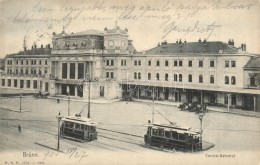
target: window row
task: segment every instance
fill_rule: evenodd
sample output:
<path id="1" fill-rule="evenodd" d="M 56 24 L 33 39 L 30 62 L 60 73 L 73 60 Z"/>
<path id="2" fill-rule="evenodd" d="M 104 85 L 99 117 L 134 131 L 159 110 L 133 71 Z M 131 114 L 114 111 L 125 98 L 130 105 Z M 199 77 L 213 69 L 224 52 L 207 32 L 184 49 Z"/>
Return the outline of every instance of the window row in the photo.
<path id="1" fill-rule="evenodd" d="M 226 60 L 225 63 L 225 67 L 236 67 L 236 61 L 232 61 Z"/>
<path id="2" fill-rule="evenodd" d="M 174 74 L 173 77 L 173 81 L 178 82 L 176 81 L 181 82 L 183 81 L 183 75 L 181 74 Z M 135 72 L 134 75 L 134 79 L 141 79 L 141 73 L 139 72 L 140 73 Z M 193 81 L 193 77 L 190 73 L 188 76 L 188 82 L 192 82 Z M 212 74 L 210 77 L 210 83 L 213 84 L 214 84 L 215 80 L 214 82 L 214 77 Z M 164 76 L 164 80 L 167 81 L 169 80 L 169 76 L 167 72 Z M 199 83 L 203 83 L 203 75 L 199 75 Z M 160 80 L 160 74 L 158 73 L 156 73 L 155 78 L 156 80 Z M 152 79 L 151 73 L 148 73 L 147 75 L 147 79 L 150 80 Z"/>
<path id="3" fill-rule="evenodd" d="M 32 87 L 33 89 L 37 89 L 38 85 L 38 81 L 36 80 L 19 80 L 19 88 L 30 88 Z M 3 78 L 1 84 L 2 86 L 13 87 L 18 87 L 18 80 L 16 79 L 13 80 L 13 84 L 11 79 L 7 79 L 7 83 L 6 85 L 6 80 L 4 79 Z M 45 87 L 45 91 L 48 91 L 48 84 L 46 81 Z M 32 85 L 31 83 L 32 81 Z"/>
<path id="4" fill-rule="evenodd" d="M 48 60 L 47 59 L 45 60 L 34 60 L 36 59 L 32 60 L 15 60 L 15 64 L 18 65 L 19 65 L 19 61 L 20 61 L 20 64 L 23 65 L 30 65 L 28 64 L 33 65 L 40 65 L 45 64 L 43 65 L 48 65 Z M 12 60 L 7 60 L 7 65 L 12 65 Z"/>
<path id="5" fill-rule="evenodd" d="M 15 69 L 14 73 L 13 71 L 10 67 L 10 70 L 8 67 L 7 72 L 7 74 L 27 74 L 36 75 L 36 74 L 40 75 L 45 74 L 43 75 L 47 74 L 48 70 L 47 72 L 47 68 L 43 71 L 40 69 L 36 70 L 38 69 L 32 69 L 34 68 L 30 69 L 26 68 L 26 69 L 21 68 L 21 69 Z M 20 70 L 20 72 L 18 71 Z"/>
<path id="6" fill-rule="evenodd" d="M 174 60 L 173 62 L 173 66 L 176 67 L 182 67 L 183 65 L 183 60 Z M 210 60 L 209 62 L 209 66 L 211 67 L 215 67 L 215 62 L 214 60 Z M 202 67 L 204 66 L 204 62 L 203 60 L 199 60 L 198 63 L 198 67 Z M 189 60 L 187 64 L 189 66 L 187 67 L 192 67 L 193 65 L 193 61 L 191 60 Z M 160 60 L 156 60 L 155 65 L 156 66 L 160 66 L 161 62 Z M 164 61 L 164 66 L 167 66 L 165 67 L 169 66 L 169 61 L 167 60 Z M 150 66 L 152 66 L 152 61 L 150 60 L 149 59 L 147 65 Z M 137 61 L 136 59 L 134 64 L 135 66 L 137 65 Z M 138 61 L 138 64 L 141 65 L 141 61 Z"/>
<path id="7" fill-rule="evenodd" d="M 62 63 L 62 79 L 67 79 L 69 76 L 69 79 L 74 79 L 76 78 L 76 74 L 78 79 L 82 79 L 84 78 L 85 70 L 84 63 L 77 63 L 77 74 L 76 71 L 76 63 Z M 68 71 L 68 64 L 69 66 L 69 74 Z"/>

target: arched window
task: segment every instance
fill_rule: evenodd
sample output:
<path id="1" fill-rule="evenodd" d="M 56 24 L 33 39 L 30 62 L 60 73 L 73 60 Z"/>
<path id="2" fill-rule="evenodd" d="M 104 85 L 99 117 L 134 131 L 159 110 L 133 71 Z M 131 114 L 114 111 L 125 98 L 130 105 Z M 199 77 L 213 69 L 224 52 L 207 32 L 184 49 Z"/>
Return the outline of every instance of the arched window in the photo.
<path id="1" fill-rule="evenodd" d="M 210 83 L 213 84 L 214 84 L 214 76 L 212 74 L 210 77 Z"/>
<path id="2" fill-rule="evenodd" d="M 156 79 L 159 80 L 159 73 L 156 74 Z"/>
<path id="3" fill-rule="evenodd" d="M 168 81 L 168 73 L 166 73 L 165 76 L 165 81 Z"/>
<path id="4" fill-rule="evenodd" d="M 135 71 L 134 75 L 134 79 L 137 79 L 137 73 Z"/>
<path id="5" fill-rule="evenodd" d="M 225 84 L 229 84 L 229 77 L 227 76 L 225 76 Z"/>
<path id="6" fill-rule="evenodd" d="M 141 73 L 139 71 L 138 75 L 138 79 L 141 79 Z"/>
<path id="7" fill-rule="evenodd" d="M 203 76 L 201 75 L 199 75 L 199 83 L 203 83 Z"/>
<path id="8" fill-rule="evenodd" d="M 182 74 L 179 74 L 179 82 L 182 82 Z"/>
<path id="9" fill-rule="evenodd" d="M 189 74 L 188 79 L 189 82 L 192 82 L 192 76 L 193 75 Z"/>
<path id="10" fill-rule="evenodd" d="M 148 80 L 151 80 L 151 73 L 148 73 Z"/>
<path id="11" fill-rule="evenodd" d="M 234 85 L 236 84 L 236 80 L 235 76 L 232 76 L 231 79 L 231 84 Z"/>

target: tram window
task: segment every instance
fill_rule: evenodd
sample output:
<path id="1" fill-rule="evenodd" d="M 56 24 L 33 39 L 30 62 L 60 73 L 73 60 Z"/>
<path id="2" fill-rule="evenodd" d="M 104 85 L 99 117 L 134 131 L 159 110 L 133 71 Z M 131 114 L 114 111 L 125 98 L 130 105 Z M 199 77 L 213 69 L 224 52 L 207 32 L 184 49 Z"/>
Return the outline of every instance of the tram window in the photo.
<path id="1" fill-rule="evenodd" d="M 95 131 L 95 127 L 93 126 L 91 126 L 91 131 L 94 132 Z"/>
<path id="2" fill-rule="evenodd" d="M 171 138 L 171 132 L 169 131 L 165 131 L 165 137 L 167 138 Z"/>
<path id="3" fill-rule="evenodd" d="M 88 130 L 88 126 L 86 124 L 85 126 L 85 130 Z"/>
<path id="4" fill-rule="evenodd" d="M 158 130 L 156 129 L 152 129 L 152 134 L 158 136 Z"/>
<path id="5" fill-rule="evenodd" d="M 80 126 L 80 130 L 84 130 L 84 125 L 81 124 Z"/>
<path id="6" fill-rule="evenodd" d="M 179 134 L 179 140 L 184 140 L 184 135 L 183 134 Z"/>
<path id="7" fill-rule="evenodd" d="M 74 127 L 74 124 L 73 123 L 69 123 L 69 127 L 72 128 Z"/>
<path id="8" fill-rule="evenodd" d="M 75 125 L 75 129 L 79 129 L 80 125 L 76 123 Z"/>
<path id="9" fill-rule="evenodd" d="M 159 129 L 159 136 L 164 137 L 164 130 L 163 129 Z"/>
<path id="10" fill-rule="evenodd" d="M 67 122 L 65 122 L 65 127 L 69 127 L 69 123 Z"/>
<path id="11" fill-rule="evenodd" d="M 174 139 L 178 139 L 178 135 L 176 131 L 173 131 L 172 134 L 172 138 Z"/>

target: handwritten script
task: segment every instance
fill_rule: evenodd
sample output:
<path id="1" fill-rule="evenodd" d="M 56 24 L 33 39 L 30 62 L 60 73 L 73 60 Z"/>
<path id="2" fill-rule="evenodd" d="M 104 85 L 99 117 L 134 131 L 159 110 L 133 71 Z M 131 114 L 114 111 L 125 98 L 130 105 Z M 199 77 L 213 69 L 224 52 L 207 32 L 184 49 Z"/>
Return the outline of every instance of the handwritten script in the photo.
<path id="1" fill-rule="evenodd" d="M 138 21 L 143 23 L 147 21 L 155 22 L 158 27 L 162 29 L 163 34 L 162 39 L 166 37 L 172 32 L 185 33 L 205 33 L 208 39 L 216 29 L 224 27 L 215 20 L 210 19 L 202 23 L 200 19 L 201 15 L 206 13 L 219 11 L 222 12 L 227 10 L 242 11 L 252 10 L 258 3 L 257 1 L 253 0 L 249 1 L 217 0 L 211 0 L 207 1 L 199 0 L 184 1 L 171 0 L 159 3 L 153 1 L 144 3 L 136 4 L 131 1 L 124 1 L 124 3 L 115 3 L 115 1 L 92 1 L 92 3 L 82 1 L 78 2 L 71 1 L 69 0 L 62 4 L 56 5 L 51 5 L 51 1 L 44 1 L 38 0 L 32 6 L 32 10 L 26 10 L 22 9 L 17 11 L 13 16 L 7 18 L 15 24 L 33 24 L 42 23 L 50 29 L 56 26 L 62 26 L 66 29 L 73 25 L 73 23 L 89 23 L 92 21 L 100 21 L 100 22 L 117 20 L 122 22 L 125 21 Z M 185 26 L 180 25 L 185 21 Z"/>

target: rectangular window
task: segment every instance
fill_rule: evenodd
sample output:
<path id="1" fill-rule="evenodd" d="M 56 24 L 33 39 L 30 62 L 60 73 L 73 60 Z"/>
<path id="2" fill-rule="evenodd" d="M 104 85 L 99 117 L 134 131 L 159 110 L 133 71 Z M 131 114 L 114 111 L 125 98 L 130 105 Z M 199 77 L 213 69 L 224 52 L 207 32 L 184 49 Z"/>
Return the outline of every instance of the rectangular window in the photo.
<path id="1" fill-rule="evenodd" d="M 75 63 L 70 63 L 70 79 L 75 79 Z"/>
<path id="2" fill-rule="evenodd" d="M 106 64 L 108 67 L 109 64 L 109 60 L 106 60 Z"/>
<path id="3" fill-rule="evenodd" d="M 39 60 L 39 65 L 41 65 L 41 60 Z"/>
<path id="4" fill-rule="evenodd" d="M 225 61 L 225 67 L 229 67 L 229 61 Z"/>
<path id="5" fill-rule="evenodd" d="M 84 63 L 78 63 L 78 79 L 83 79 L 84 77 Z"/>
<path id="6" fill-rule="evenodd" d="M 28 59 L 27 61 L 26 59 L 26 65 L 30 64 L 29 63 Z"/>
<path id="7" fill-rule="evenodd" d="M 114 77 L 114 75 L 112 71 L 111 73 L 110 76 L 111 74 L 111 79 L 115 78 Z"/>
<path id="8" fill-rule="evenodd" d="M 126 67 L 127 63 L 126 65 L 126 60 L 124 60 L 124 64 Z"/>
<path id="9" fill-rule="evenodd" d="M 148 61 L 148 66 L 151 66 L 151 60 Z"/>
<path id="10" fill-rule="evenodd" d="M 18 65 L 18 60 L 16 60 L 16 65 Z"/>
<path id="11" fill-rule="evenodd" d="M 8 79 L 8 87 L 11 87 L 11 79 Z"/>
<path id="12" fill-rule="evenodd" d="M 137 65 L 137 61 L 135 59 L 134 64 L 136 67 Z"/>
<path id="13" fill-rule="evenodd" d="M 45 65 L 49 64 L 48 63 L 47 59 L 46 61 L 45 59 Z"/>
<path id="14" fill-rule="evenodd" d="M 216 67 L 213 65 L 215 65 L 214 61 L 210 61 L 210 67 Z"/>
<path id="15" fill-rule="evenodd" d="M 45 92 L 48 92 L 48 86 L 49 88 L 48 82 L 45 82 Z"/>
<path id="16" fill-rule="evenodd" d="M 106 72 L 106 78 L 109 78 L 109 72 Z"/>
<path id="17" fill-rule="evenodd" d="M 5 79 L 2 79 L 2 86 L 5 86 Z"/>
<path id="18" fill-rule="evenodd" d="M 200 60 L 199 63 L 199 67 L 203 67 L 203 61 Z"/>
<path id="19" fill-rule="evenodd" d="M 21 65 L 23 65 L 23 60 L 21 60 Z"/>
<path id="20" fill-rule="evenodd" d="M 138 65 L 141 66 L 141 61 L 138 61 Z"/>
<path id="21" fill-rule="evenodd" d="M 30 88 L 30 80 L 27 80 L 26 84 L 27 82 L 27 88 Z"/>
<path id="22" fill-rule="evenodd" d="M 231 67 L 236 67 L 236 61 L 231 61 Z"/>
<path id="23" fill-rule="evenodd" d="M 178 61 L 175 60 L 174 62 L 174 66 L 177 66 L 178 65 Z"/>
<path id="24" fill-rule="evenodd" d="M 156 66 L 160 66 L 160 61 L 158 59 L 156 62 Z"/>
<path id="25" fill-rule="evenodd" d="M 20 80 L 20 88 L 24 88 L 24 80 Z"/>
<path id="26" fill-rule="evenodd" d="M 33 80 L 33 88 L 36 89 L 37 89 L 37 80 Z"/>
<path id="27" fill-rule="evenodd" d="M 192 67 L 192 61 L 188 61 L 188 66 L 191 67 Z"/>
<path id="28" fill-rule="evenodd" d="M 15 78 L 14 83 L 14 87 L 17 87 L 17 80 Z"/>
<path id="29" fill-rule="evenodd" d="M 111 60 L 111 66 L 114 66 L 114 60 Z"/>
<path id="30" fill-rule="evenodd" d="M 121 60 L 121 66 L 125 65 L 124 64 L 124 60 Z"/>
<path id="31" fill-rule="evenodd" d="M 67 63 L 62 63 L 62 77 L 63 79 L 67 79 Z"/>
<path id="32" fill-rule="evenodd" d="M 182 66 L 183 62 L 181 61 L 179 61 L 179 66 Z"/>
<path id="33" fill-rule="evenodd" d="M 165 61 L 165 66 L 166 66 L 170 65 L 168 64 L 168 60 Z"/>

